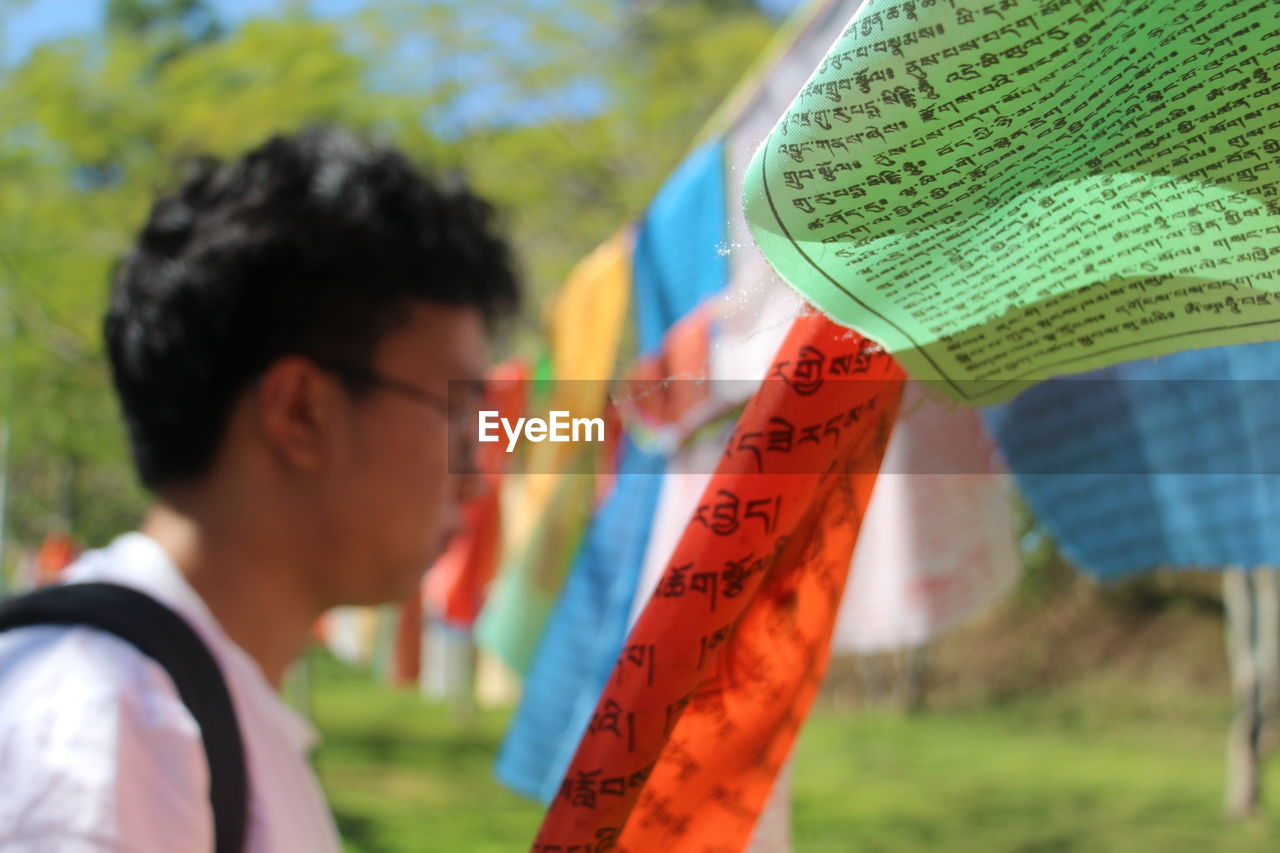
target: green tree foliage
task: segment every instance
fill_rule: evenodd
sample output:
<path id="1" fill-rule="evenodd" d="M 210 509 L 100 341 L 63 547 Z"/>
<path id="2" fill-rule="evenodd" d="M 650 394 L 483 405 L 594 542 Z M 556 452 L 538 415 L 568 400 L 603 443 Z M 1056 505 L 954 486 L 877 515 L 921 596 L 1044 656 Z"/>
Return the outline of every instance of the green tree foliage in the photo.
<path id="1" fill-rule="evenodd" d="M 671 3 L 650 14 L 615 14 L 612 40 L 587 47 L 568 47 L 551 72 L 559 79 L 567 79 L 574 68 L 591 67 L 603 85 L 608 106 L 598 114 L 575 118 L 545 106 L 542 121 L 473 133 L 468 143 L 475 159 L 472 171 L 485 190 L 506 203 L 516 216 L 515 231 L 535 282 L 548 286 L 560 281 L 573 263 L 617 227 L 638 215 L 668 174 L 687 153 L 704 123 L 762 49 L 770 34 L 769 25 L 754 9 L 735 13 L 718 13 L 711 3 Z"/>
<path id="2" fill-rule="evenodd" d="M 108 29 L 121 31 L 149 40 L 155 66 L 159 66 L 197 46 L 218 39 L 223 33 L 223 29 L 207 0 L 109 0 L 105 9 Z"/>
<path id="3" fill-rule="evenodd" d="M 143 34 L 162 30 L 181 31 L 195 43 L 214 39 L 222 32 L 222 28 L 207 0 L 108 0 L 106 8 L 106 19 L 109 27 L 119 27 L 136 34 Z"/>
<path id="4" fill-rule="evenodd" d="M 691 145 L 702 124 L 767 42 L 771 25 L 748 1 L 680 0 L 649 4 L 611 0 L 497 0 L 482 4 L 388 0 L 342 20 L 315 18 L 303 4 L 290 4 L 288 12 L 225 30 L 202 0 L 110 0 L 107 27 L 96 35 L 42 45 L 18 66 L 0 66 L 0 413 L 12 426 L 9 534 L 30 545 L 51 529 L 67 524 L 84 541 L 95 545 L 135 523 L 145 501 L 134 482 L 103 356 L 99 326 L 111 268 L 140 225 L 153 196 L 172 182 L 181 159 L 201 153 L 230 157 L 271 135 L 316 122 L 338 122 L 395 143 L 420 160 L 461 171 L 507 213 L 508 227 L 519 248 L 535 303 L 555 289 L 575 260 L 635 216 Z M 537 317 L 521 333 L 529 346 Z"/>

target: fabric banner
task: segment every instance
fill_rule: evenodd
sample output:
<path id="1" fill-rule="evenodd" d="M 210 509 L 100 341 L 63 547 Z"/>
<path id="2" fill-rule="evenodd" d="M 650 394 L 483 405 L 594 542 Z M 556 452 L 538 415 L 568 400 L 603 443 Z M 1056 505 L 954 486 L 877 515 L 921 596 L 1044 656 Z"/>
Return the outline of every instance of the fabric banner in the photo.
<path id="1" fill-rule="evenodd" d="M 667 461 L 665 453 L 646 449 L 624 436 L 621 463 L 611 491 L 590 522 L 528 672 L 524 694 L 500 750 L 495 769 L 498 780 L 518 792 L 548 803 L 552 799 L 627 635 L 628 620 L 651 531 Z M 668 390 L 661 377 L 672 375 L 704 375 L 707 361 L 707 319 L 696 310 L 666 333 L 663 349 L 632 372 L 648 380 L 624 384 L 661 392 Z M 700 383 L 675 383 L 675 393 L 647 395 L 644 401 L 653 415 L 676 421 L 699 402 L 681 392 Z"/>
<path id="2" fill-rule="evenodd" d="M 670 562 L 671 557 L 690 520 L 694 515 L 736 423 L 731 422 L 705 432 L 679 449 L 670 459 L 660 487 L 659 497 L 628 622 L 628 629 L 634 626 Z"/>
<path id="3" fill-rule="evenodd" d="M 394 634 L 389 676 L 392 683 L 398 686 L 416 685 L 420 679 L 422 671 L 422 649 L 425 626 L 423 600 L 424 594 L 421 584 L 412 595 L 401 603 L 394 617 Z"/>
<path id="4" fill-rule="evenodd" d="M 1046 382 L 985 415 L 1030 507 L 1066 557 L 1083 570 L 1107 578 L 1165 567 L 1216 569 L 1227 567 L 1253 568 L 1280 564 L 1280 398 L 1280 342 L 1194 351 L 1118 365 L 1084 375 Z"/>
<path id="5" fill-rule="evenodd" d="M 455 536 L 428 572 L 423 581 L 425 601 L 429 613 L 457 630 L 468 630 L 473 626 L 484 603 L 486 590 L 496 571 L 501 531 L 501 498 L 500 485 L 495 483 L 480 497 L 462 509 L 462 532 Z"/>
<path id="6" fill-rule="evenodd" d="M 740 174 L 751 152 L 801 86 L 809 68 L 831 43 L 855 4 L 850 0 L 819 3 L 739 111 L 726 143 L 714 141 L 700 147 L 683 162 L 653 200 L 638 231 L 634 275 L 639 351 L 652 356 L 631 377 L 648 380 L 719 378 L 752 380 L 740 383 L 673 383 L 660 399 L 664 412 L 642 411 L 628 426 L 645 450 L 669 454 L 701 422 L 695 419 L 743 404 L 765 372 L 803 302 L 778 279 L 751 241 L 737 203 L 729 204 L 725 179 L 727 143 L 734 153 L 733 173 Z M 650 467 L 656 474 L 629 478 L 615 488 L 641 490 L 642 495 L 609 498 L 587 535 L 527 678 L 525 693 L 495 767 L 499 779 L 516 790 L 549 802 L 556 790 L 644 596 L 635 596 L 639 575 L 658 572 L 665 563 L 651 538 L 636 554 L 634 535 L 658 516 L 654 531 L 670 549 L 683 527 L 709 474 L 685 476 L 684 498 L 655 505 L 657 488 L 668 492 L 681 478 L 662 477 L 656 458 L 631 447 L 632 464 Z M 711 472 L 725 437 L 721 430 L 713 441 L 700 438 L 701 471 Z M 627 517 L 640 509 L 636 501 L 647 506 L 642 525 Z M 703 399 L 716 393 L 729 394 L 724 400 Z M 647 591 L 653 581 L 641 581 L 639 587 Z"/>
<path id="7" fill-rule="evenodd" d="M 664 454 L 627 438 L 623 442 L 620 468 L 609 494 L 588 525 L 529 665 L 524 695 L 501 748 L 495 770 L 499 780 L 518 792 L 549 801 L 595 708 L 596 699 L 621 648 L 666 462 Z M 695 310 L 700 300 L 722 291 L 727 283 L 727 264 L 722 252 L 726 201 L 723 177 L 723 146 L 711 142 L 694 152 L 673 174 L 648 209 L 637 235 L 633 276 L 640 349 L 651 356 L 638 369 L 642 377 L 655 380 L 671 374 L 704 376 L 707 357 L 707 320 Z M 692 401 L 662 400 L 684 408 Z"/>
<path id="8" fill-rule="evenodd" d="M 808 305 L 778 277 L 753 240 L 740 203 L 729 203 L 728 220 L 730 283 L 726 294 L 709 305 L 715 324 L 708 376 L 713 379 L 760 380 L 796 318 Z M 780 47 L 756 78 L 743 83 L 744 97 L 730 100 L 727 108 L 737 112 L 725 133 L 725 152 L 735 200 L 753 155 L 803 86 L 813 67 L 841 34 L 843 27 L 862 0 L 819 0 L 805 8 L 779 37 Z M 745 383 L 713 383 L 713 392 L 736 395 L 726 401 L 742 404 L 754 389 Z"/>
<path id="9" fill-rule="evenodd" d="M 931 393 L 926 386 L 909 382 L 904 390 L 902 411 L 892 433 L 857 546 L 833 642 L 833 651 L 866 654 L 921 646 L 968 620 L 1008 590 L 1021 574 L 1021 560 L 1017 546 L 1010 484 L 995 456 L 995 447 L 977 413 Z"/>
<path id="10" fill-rule="evenodd" d="M 725 293 L 702 304 L 711 326 L 707 363 L 702 375 L 711 380 L 705 387 L 715 402 L 702 410 L 707 416 L 718 417 L 730 407 L 743 405 L 757 389 L 796 318 L 806 311 L 805 301 L 779 278 L 753 241 L 739 204 L 728 204 L 728 220 L 730 281 Z M 822 0 L 809 5 L 779 38 L 780 47 L 754 78 L 744 83 L 740 98 L 731 98 L 726 108 L 736 113 L 724 137 L 729 176 L 739 181 L 758 147 L 803 86 L 815 62 L 828 50 L 861 0 Z M 707 422 L 685 422 L 665 475 L 629 624 L 638 619 L 709 479 L 733 424 L 707 429 Z M 689 435 L 696 429 L 705 429 L 701 435 Z"/>
<path id="11" fill-rule="evenodd" d="M 639 353 L 647 357 L 659 348 L 668 329 L 692 311 L 703 300 L 724 289 L 728 280 L 724 146 L 718 138 L 701 146 L 681 163 L 654 197 L 641 222 L 636 239 L 634 267 L 634 301 Z M 605 379 L 605 374 L 585 378 Z"/>
<path id="12" fill-rule="evenodd" d="M 627 320 L 626 311 L 633 289 L 633 235 L 628 227 L 589 254 L 572 272 L 545 317 L 551 357 L 552 379 L 559 380 L 554 387 L 555 405 L 548 408 L 564 408 L 579 414 L 593 416 L 604 408 L 603 386 L 592 383 L 611 377 L 617 365 L 620 346 Z"/>
<path id="13" fill-rule="evenodd" d="M 908 382 L 905 388 L 899 418 L 893 429 L 855 552 L 833 639 L 833 652 L 867 654 L 921 646 L 962 624 L 998 599 L 1015 583 L 1021 571 L 1012 507 L 1012 487 L 978 413 L 930 393 L 925 386 Z M 664 477 L 639 586 L 643 592 L 633 604 L 632 623 L 637 618 L 659 578 L 710 477 L 714 458 L 726 444 L 726 431 L 711 430 L 681 448 L 672 458 Z"/>
<path id="14" fill-rule="evenodd" d="M 498 574 L 475 624 L 475 643 L 501 660 L 516 674 L 525 675 L 583 534 L 593 501 L 591 457 L 581 453 L 568 460 L 569 467 L 560 473 L 526 474 L 509 478 L 500 497 L 503 523 L 502 548 Z"/>
<path id="15" fill-rule="evenodd" d="M 586 729 L 597 698 L 625 639 L 626 619 L 657 499 L 665 459 L 624 440 L 622 461 L 613 491 L 588 526 L 526 676 L 524 694 L 501 747 L 495 767 L 498 780 L 518 793 L 546 802 L 551 799 L 582 732 Z"/>
<path id="16" fill-rule="evenodd" d="M 655 196 L 637 230 L 630 274 L 639 350 L 644 355 L 657 351 L 670 327 L 693 310 L 704 299 L 724 289 L 728 279 L 725 245 L 726 196 L 722 142 L 715 140 L 700 147 L 685 159 Z M 555 537 L 556 550 L 529 549 L 519 536 L 507 541 L 513 557 L 477 627 L 479 641 L 522 674 L 530 667 L 534 651 L 580 542 L 574 537 Z M 591 282 L 603 274 L 611 281 L 619 278 L 617 262 L 599 263 L 590 258 L 579 268 L 561 300 L 574 310 L 557 306 L 551 317 L 569 309 L 571 320 L 552 325 L 567 342 L 597 322 L 583 306 L 591 291 Z M 523 510 L 535 527 L 528 529 L 531 536 L 542 519 L 558 525 L 545 496 L 557 493 L 574 518 L 582 515 L 572 510 L 593 493 L 589 477 L 537 474 L 530 487 L 539 499 Z M 570 373 L 557 373 L 556 379 L 592 380 L 596 382 L 557 382 L 571 394 L 581 394 L 583 388 L 604 391 L 614 363 L 589 360 L 563 363 Z M 541 458 L 529 466 L 534 471 L 563 470 L 572 466 Z M 535 444 L 534 452 L 563 453 L 574 444 Z M 582 417 L 592 414 L 582 406 L 554 405 Z M 617 249 L 601 248 L 593 256 L 617 257 Z M 552 353 L 570 350 L 552 338 Z M 623 569 L 634 579 L 639 563 Z M 580 460 L 579 473 L 589 467 L 589 460 Z M 599 370 L 587 376 L 582 370 Z"/>
<path id="17" fill-rule="evenodd" d="M 864 0 L 812 0 L 792 18 L 778 36 L 774 51 L 757 70 L 756 75 L 748 77 L 728 99 L 722 110 L 733 115 L 726 133 L 727 157 L 737 190 L 753 155 L 787 111 L 812 74 L 814 68 L 843 32 L 849 20 Z M 735 250 L 754 245 L 747 232 L 740 205 L 732 205 L 731 223 Z"/>
<path id="18" fill-rule="evenodd" d="M 776 381 L 766 381 L 748 404 L 723 458 L 647 607 L 628 638 L 533 847 L 535 851 L 593 850 L 670 851 L 743 848 L 823 675 L 834 621 L 856 535 L 898 406 L 903 374 L 891 358 L 818 315 L 799 318 L 773 365 Z M 752 452 L 747 441 L 783 413 L 790 418 L 830 425 L 827 443 L 805 442 L 767 453 Z M 858 365 L 836 376 L 831 364 Z"/>
<path id="19" fill-rule="evenodd" d="M 1052 0 L 1045 2 L 966 0 L 871 0 L 863 5 L 759 151 L 745 175 L 744 202 L 755 239 L 784 278 L 824 312 L 883 344 L 915 376 L 974 406 L 1009 399 L 1033 380 L 1186 349 L 1280 338 L 1280 50 L 1274 5 L 1254 0 Z"/>
<path id="20" fill-rule="evenodd" d="M 498 575 L 475 625 L 476 642 L 521 675 L 526 671 L 578 545 L 596 495 L 589 474 L 596 464 L 589 445 L 545 442 L 531 445 L 523 462 L 526 472 L 510 477 L 504 487 L 502 545 Z M 567 410 L 582 418 L 603 414 L 607 385 L 603 381 L 615 368 L 632 281 L 632 235 L 624 230 L 594 251 L 575 268 L 547 316 L 552 380 L 549 398 L 539 402 L 548 410 Z M 539 401 L 530 401 L 530 415 Z"/>
<path id="21" fill-rule="evenodd" d="M 470 630 L 478 616 L 488 586 L 496 571 L 501 529 L 500 495 L 506 456 L 497 444 L 480 445 L 478 464 L 486 481 L 483 494 L 463 508 L 462 530 L 428 572 L 423 582 L 425 601 L 432 614 L 455 628 Z M 518 359 L 512 359 L 491 369 L 487 378 L 485 408 L 498 411 L 501 417 L 516 418 L 525 415 L 527 393 L 531 372 L 529 365 Z"/>

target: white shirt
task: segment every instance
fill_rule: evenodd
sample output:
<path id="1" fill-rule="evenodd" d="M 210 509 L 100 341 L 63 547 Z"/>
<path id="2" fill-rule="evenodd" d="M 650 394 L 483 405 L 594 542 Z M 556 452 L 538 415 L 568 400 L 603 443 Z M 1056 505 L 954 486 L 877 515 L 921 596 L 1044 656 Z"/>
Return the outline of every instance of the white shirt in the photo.
<path id="1" fill-rule="evenodd" d="M 116 636 L 85 627 L 36 626 L 0 632 L 0 853 L 101 853 L 108 850 L 135 853 L 209 852 L 213 849 L 213 818 L 208 796 L 209 771 L 198 726 L 162 667 Z M 89 552 L 66 571 L 67 582 L 101 581 L 117 583 L 145 592 L 183 617 L 202 639 L 221 667 L 236 712 L 246 754 L 249 788 L 246 853 L 327 853 L 340 850 L 336 829 L 307 757 L 317 738 L 307 720 L 283 703 L 254 661 L 227 637 L 208 609 L 160 547 L 142 534 L 132 533 L 117 538 L 108 548 Z"/>

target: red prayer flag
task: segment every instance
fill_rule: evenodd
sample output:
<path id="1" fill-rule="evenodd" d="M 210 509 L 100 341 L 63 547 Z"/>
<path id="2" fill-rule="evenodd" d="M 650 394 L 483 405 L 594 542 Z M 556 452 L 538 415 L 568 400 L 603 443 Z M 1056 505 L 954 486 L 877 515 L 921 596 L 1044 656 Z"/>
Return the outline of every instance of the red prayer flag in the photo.
<path id="1" fill-rule="evenodd" d="M 424 578 L 425 596 L 435 614 L 451 626 L 469 630 L 474 624 L 484 601 L 486 590 L 495 575 L 499 555 L 501 518 L 500 507 L 500 485 L 508 458 L 502 442 L 477 444 L 477 462 L 485 481 L 483 493 L 463 507 L 463 530 L 451 541 L 445 553 L 440 556 Z M 492 367 L 486 382 L 486 397 L 482 408 L 497 411 L 498 417 L 514 420 L 525 415 L 531 370 L 527 364 L 517 357 Z"/>
<path id="2" fill-rule="evenodd" d="M 770 375 L 748 403 L 722 459 L 655 592 L 628 639 L 533 847 L 535 853 L 606 851 L 737 851 L 743 849 L 825 671 L 831 636 L 857 533 L 898 408 L 904 375 L 893 359 L 862 337 L 816 314 L 798 318 L 774 361 Z"/>

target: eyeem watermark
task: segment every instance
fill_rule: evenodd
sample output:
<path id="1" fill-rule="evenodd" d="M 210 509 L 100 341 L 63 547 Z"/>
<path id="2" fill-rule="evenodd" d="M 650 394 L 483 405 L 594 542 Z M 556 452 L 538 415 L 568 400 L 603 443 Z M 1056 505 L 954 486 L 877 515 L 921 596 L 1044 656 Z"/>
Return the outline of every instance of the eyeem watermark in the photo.
<path id="1" fill-rule="evenodd" d="M 549 413 L 549 419 L 518 417 L 513 425 L 510 419 L 502 418 L 497 410 L 481 410 L 478 414 L 478 441 L 489 443 L 500 441 L 499 426 L 507 438 L 506 453 L 513 452 L 522 434 L 525 440 L 539 443 L 543 441 L 560 442 L 604 442 L 605 427 L 603 418 L 572 418 L 567 410 L 554 410 Z"/>

